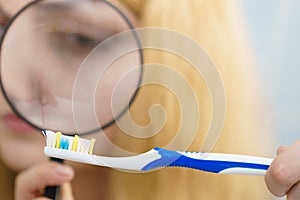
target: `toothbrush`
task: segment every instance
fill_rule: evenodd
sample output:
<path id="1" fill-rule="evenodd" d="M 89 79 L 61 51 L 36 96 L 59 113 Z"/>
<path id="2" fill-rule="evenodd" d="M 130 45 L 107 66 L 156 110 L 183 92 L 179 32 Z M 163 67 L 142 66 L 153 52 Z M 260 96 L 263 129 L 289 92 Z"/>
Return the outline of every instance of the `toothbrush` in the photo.
<path id="1" fill-rule="evenodd" d="M 89 164 L 126 170 L 139 171 L 149 171 L 169 167 L 181 167 L 194 169 L 209 172 L 221 174 L 231 174 L 254 175 L 264 175 L 272 161 L 272 159 L 252 156 L 231 154 L 213 153 L 189 152 L 174 151 L 161 148 L 155 148 L 147 152 L 138 155 L 126 157 L 109 157 L 93 155 L 92 153 L 95 139 L 88 140 L 77 137 L 67 136 L 56 137 L 56 133 L 47 130 L 47 145 L 44 149 L 44 153 L 48 156 L 72 161 Z"/>

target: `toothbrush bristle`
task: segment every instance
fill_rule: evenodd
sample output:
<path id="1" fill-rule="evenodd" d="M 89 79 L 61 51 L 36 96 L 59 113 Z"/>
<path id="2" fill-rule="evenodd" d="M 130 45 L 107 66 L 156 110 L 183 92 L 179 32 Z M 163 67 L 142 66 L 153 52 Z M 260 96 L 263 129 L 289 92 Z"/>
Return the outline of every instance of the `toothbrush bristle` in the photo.
<path id="1" fill-rule="evenodd" d="M 73 139 L 73 142 L 71 150 L 73 151 L 77 151 L 78 142 L 79 138 L 78 135 L 75 135 Z"/>
<path id="2" fill-rule="evenodd" d="M 56 139 L 55 148 L 60 148 L 61 134 L 62 136 L 61 132 L 57 132 L 56 135 Z"/>
<path id="3" fill-rule="evenodd" d="M 68 136 L 64 135 L 60 132 L 56 132 L 48 131 L 49 130 L 45 131 L 47 138 L 46 145 L 49 147 L 63 149 L 79 152 L 84 153 L 92 154 L 94 145 L 95 143 L 95 139 L 93 138 L 89 140 L 90 139 L 85 139 L 81 138 L 80 139 L 78 135 L 72 136 Z"/>

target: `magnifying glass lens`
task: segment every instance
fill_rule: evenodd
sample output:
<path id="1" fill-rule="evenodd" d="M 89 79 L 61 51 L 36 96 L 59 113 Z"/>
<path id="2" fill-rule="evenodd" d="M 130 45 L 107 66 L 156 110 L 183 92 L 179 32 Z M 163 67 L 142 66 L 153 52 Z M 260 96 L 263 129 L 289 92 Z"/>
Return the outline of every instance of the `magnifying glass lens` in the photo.
<path id="1" fill-rule="evenodd" d="M 25 7 L 12 19 L 4 32 L 1 42 L 1 71 L 0 75 L 3 93 L 13 110 L 27 122 L 39 129 L 47 129 L 72 134 L 84 134 L 96 131 L 104 128 L 111 124 L 126 111 L 136 95 L 141 80 L 142 70 L 142 55 L 138 38 L 131 23 L 122 11 L 107 1 L 66 0 L 52 1 L 33 1 Z"/>

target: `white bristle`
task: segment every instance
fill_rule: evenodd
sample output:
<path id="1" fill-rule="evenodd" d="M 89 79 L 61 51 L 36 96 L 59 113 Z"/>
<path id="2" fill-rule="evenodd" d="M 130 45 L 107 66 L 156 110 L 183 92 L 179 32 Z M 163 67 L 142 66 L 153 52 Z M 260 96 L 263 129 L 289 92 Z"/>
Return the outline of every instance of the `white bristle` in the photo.
<path id="1" fill-rule="evenodd" d="M 88 153 L 88 149 L 90 144 L 90 141 L 86 139 L 80 138 L 79 138 L 77 146 L 77 150 L 75 151 L 83 153 Z"/>
<path id="2" fill-rule="evenodd" d="M 82 139 L 81 141 L 81 145 L 82 151 L 80 152 L 87 153 L 88 153 L 89 147 L 91 143 L 91 141 L 86 139 Z"/>
<path id="3" fill-rule="evenodd" d="M 69 140 L 69 146 L 68 150 L 71 150 L 73 143 L 74 138 L 72 137 L 70 137 Z"/>
<path id="4" fill-rule="evenodd" d="M 80 139 L 78 142 L 76 151 L 79 152 L 81 152 L 81 144 Z"/>
<path id="5" fill-rule="evenodd" d="M 56 133 L 52 131 L 46 130 L 45 133 L 46 131 L 47 140 L 46 138 L 47 142 L 46 140 L 46 145 L 50 147 L 54 147 L 55 146 L 56 138 Z"/>

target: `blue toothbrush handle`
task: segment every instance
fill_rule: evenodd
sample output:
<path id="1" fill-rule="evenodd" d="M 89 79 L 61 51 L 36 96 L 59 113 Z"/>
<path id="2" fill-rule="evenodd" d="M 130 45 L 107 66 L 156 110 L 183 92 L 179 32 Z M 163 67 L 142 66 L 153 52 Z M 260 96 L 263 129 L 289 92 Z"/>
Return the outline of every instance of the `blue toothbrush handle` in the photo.
<path id="1" fill-rule="evenodd" d="M 202 154 L 205 156 L 201 156 L 201 153 L 180 152 L 159 148 L 155 148 L 155 149 L 161 157 L 161 158 L 154 160 L 143 167 L 142 170 L 148 170 L 165 167 L 181 167 L 195 169 L 208 172 L 224 174 L 233 174 L 256 175 L 264 175 L 273 159 L 263 158 L 251 156 L 238 155 L 228 154 L 217 154 L 213 153 L 209 154 Z"/>

